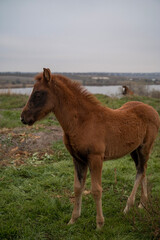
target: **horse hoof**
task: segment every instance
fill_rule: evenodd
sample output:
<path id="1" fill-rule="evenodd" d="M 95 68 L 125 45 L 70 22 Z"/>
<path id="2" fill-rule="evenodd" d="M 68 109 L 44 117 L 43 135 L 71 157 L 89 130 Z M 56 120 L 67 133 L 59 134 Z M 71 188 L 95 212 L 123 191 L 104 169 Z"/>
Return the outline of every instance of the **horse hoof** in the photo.
<path id="1" fill-rule="evenodd" d="M 71 225 L 75 223 L 75 220 L 71 219 L 70 220 L 68 223 L 68 225 Z"/>
<path id="2" fill-rule="evenodd" d="M 104 225 L 104 223 L 100 224 L 97 224 L 97 230 L 101 230 Z"/>
<path id="3" fill-rule="evenodd" d="M 142 203 L 141 202 L 138 206 L 139 209 L 143 209 L 144 207 Z"/>
<path id="4" fill-rule="evenodd" d="M 125 214 L 127 214 L 129 210 L 129 208 L 130 207 L 126 206 L 123 212 Z"/>
<path id="5" fill-rule="evenodd" d="M 97 230 L 101 230 L 104 225 L 104 222 L 98 222 L 97 225 Z"/>

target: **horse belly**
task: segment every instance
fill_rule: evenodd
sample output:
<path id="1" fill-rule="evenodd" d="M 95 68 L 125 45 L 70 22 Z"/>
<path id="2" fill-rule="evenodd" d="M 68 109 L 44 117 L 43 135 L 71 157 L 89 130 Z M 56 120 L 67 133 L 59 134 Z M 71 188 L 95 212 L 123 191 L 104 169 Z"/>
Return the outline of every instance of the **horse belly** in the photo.
<path id="1" fill-rule="evenodd" d="M 121 131 L 122 130 L 118 129 L 111 134 L 107 134 L 108 135 L 106 143 L 105 158 L 105 160 L 114 159 L 120 158 L 133 151 L 141 145 L 145 136 L 145 129 L 143 129 L 143 127 L 132 126 L 132 129 L 128 129 L 126 128 Z"/>
<path id="2" fill-rule="evenodd" d="M 120 158 L 135 150 L 140 144 L 140 142 L 135 143 L 133 142 L 128 142 L 126 145 L 122 144 L 116 144 L 112 146 L 111 145 L 108 149 L 108 147 L 106 147 L 105 156 L 105 160 L 108 160 Z"/>

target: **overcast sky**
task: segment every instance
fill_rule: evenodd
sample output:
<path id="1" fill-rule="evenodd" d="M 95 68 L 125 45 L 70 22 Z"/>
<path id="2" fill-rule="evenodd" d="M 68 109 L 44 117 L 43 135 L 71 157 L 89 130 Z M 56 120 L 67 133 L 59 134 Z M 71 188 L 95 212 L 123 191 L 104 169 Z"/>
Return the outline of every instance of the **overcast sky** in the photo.
<path id="1" fill-rule="evenodd" d="M 25 0 L 0 0 L 0 71 L 10 71 L 41 72 L 43 67 L 50 67 L 53 72 L 87 72 L 91 71 L 98 72 L 160 72 L 160 0 Z"/>

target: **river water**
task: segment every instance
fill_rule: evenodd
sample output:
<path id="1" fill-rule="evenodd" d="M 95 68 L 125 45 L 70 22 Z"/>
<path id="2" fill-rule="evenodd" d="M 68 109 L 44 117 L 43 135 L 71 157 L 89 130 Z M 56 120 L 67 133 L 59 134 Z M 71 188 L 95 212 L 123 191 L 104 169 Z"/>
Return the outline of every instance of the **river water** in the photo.
<path id="1" fill-rule="evenodd" d="M 120 96 L 118 97 L 122 96 L 122 86 L 118 85 L 114 86 L 85 86 L 86 89 L 93 94 L 104 94 L 110 96 Z M 32 88 L 14 88 L 10 89 L 0 89 L 0 93 L 6 93 L 23 94 L 30 95 L 32 90 Z M 160 91 L 160 85 L 148 85 L 147 87 L 147 91 L 151 91 L 154 90 Z"/>

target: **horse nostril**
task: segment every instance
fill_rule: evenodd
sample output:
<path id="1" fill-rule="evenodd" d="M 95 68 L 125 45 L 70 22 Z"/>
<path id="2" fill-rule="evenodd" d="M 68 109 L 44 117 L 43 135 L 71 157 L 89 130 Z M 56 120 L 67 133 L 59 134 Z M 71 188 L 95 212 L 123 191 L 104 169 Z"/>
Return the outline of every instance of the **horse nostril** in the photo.
<path id="1" fill-rule="evenodd" d="M 27 124 L 24 119 L 25 118 L 21 117 L 21 121 L 23 124 Z"/>

